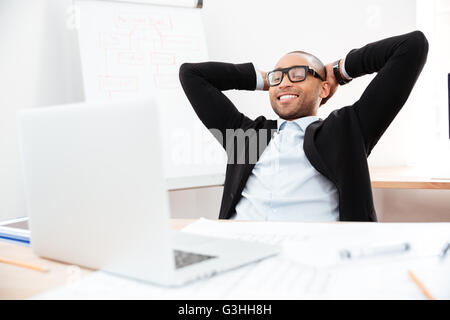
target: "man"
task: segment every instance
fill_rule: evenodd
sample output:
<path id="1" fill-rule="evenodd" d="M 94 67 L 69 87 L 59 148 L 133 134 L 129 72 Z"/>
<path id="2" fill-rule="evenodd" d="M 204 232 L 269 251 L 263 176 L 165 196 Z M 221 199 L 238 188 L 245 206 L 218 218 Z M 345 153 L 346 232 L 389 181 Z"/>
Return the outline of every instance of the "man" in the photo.
<path id="1" fill-rule="evenodd" d="M 234 64 L 216 62 L 186 63 L 180 67 L 180 80 L 186 94 L 196 113 L 207 128 L 211 130 L 227 151 L 229 157 L 219 219 L 329 221 L 377 221 L 374 208 L 367 159 L 373 148 L 406 101 L 425 63 L 428 51 L 428 43 L 422 32 L 416 31 L 410 33 L 381 40 L 350 51 L 345 58 L 325 66 L 313 55 L 300 51 L 288 53 L 279 60 L 273 71 L 267 73 L 256 70 L 252 63 Z M 279 119 L 269 120 L 262 116 L 252 120 L 240 113 L 232 103 L 221 91 L 230 89 L 247 90 L 263 89 L 269 91 L 270 102 Z M 324 120 L 317 118 L 317 109 L 332 96 L 339 85 L 343 85 L 358 77 L 378 72 L 357 102 L 334 111 Z M 235 146 L 235 132 L 245 132 L 245 143 Z M 251 149 L 259 148 L 256 161 L 252 161 Z"/>

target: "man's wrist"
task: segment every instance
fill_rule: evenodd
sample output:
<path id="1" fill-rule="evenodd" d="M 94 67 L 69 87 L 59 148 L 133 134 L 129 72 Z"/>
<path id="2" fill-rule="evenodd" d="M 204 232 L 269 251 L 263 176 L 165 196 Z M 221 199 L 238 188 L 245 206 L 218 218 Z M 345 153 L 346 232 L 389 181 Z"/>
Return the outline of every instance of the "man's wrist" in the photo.
<path id="1" fill-rule="evenodd" d="M 254 66 L 256 77 L 256 83 L 255 90 L 264 90 L 264 86 L 265 80 L 263 76 L 261 70 L 260 72 L 254 64 Z"/>
<path id="2" fill-rule="evenodd" d="M 342 58 L 344 59 L 341 59 L 340 63 L 340 67 L 341 75 L 342 75 L 344 79 L 348 80 L 352 80 L 352 77 L 348 75 L 347 71 L 346 73 L 345 64 L 346 58 Z"/>
<path id="3" fill-rule="evenodd" d="M 343 85 L 346 84 L 352 80 L 351 78 L 345 76 L 344 74 L 346 74 L 344 65 L 345 59 L 341 59 L 336 61 L 333 63 L 333 71 L 336 81 L 339 85 Z"/>

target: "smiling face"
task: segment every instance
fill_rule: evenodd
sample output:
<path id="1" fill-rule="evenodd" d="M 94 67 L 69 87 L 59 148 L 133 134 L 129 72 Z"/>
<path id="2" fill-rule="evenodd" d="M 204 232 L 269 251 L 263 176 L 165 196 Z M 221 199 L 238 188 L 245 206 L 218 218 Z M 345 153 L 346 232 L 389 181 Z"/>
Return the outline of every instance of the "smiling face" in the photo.
<path id="1" fill-rule="evenodd" d="M 301 82 L 291 82 L 285 73 L 281 83 L 277 86 L 269 87 L 270 102 L 275 113 L 282 119 L 291 120 L 306 116 L 317 115 L 317 111 L 320 105 L 321 100 L 327 96 L 329 92 L 329 85 L 327 81 L 322 81 L 308 73 L 305 80 Z M 325 72 L 322 64 L 313 57 L 305 54 L 294 52 L 285 55 L 279 60 L 274 69 L 286 68 L 297 65 L 304 65 L 308 66 L 320 74 L 320 76 L 325 80 Z"/>

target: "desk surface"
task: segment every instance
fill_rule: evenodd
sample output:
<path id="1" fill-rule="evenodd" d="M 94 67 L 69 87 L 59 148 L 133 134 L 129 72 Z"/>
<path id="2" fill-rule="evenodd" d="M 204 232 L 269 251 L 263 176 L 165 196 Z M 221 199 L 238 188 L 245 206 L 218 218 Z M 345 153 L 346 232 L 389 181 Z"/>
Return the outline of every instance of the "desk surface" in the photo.
<path id="1" fill-rule="evenodd" d="M 372 187 L 375 188 L 402 189 L 443 189 L 450 190 L 450 173 L 444 173 L 436 174 L 416 168 L 408 167 L 371 167 L 370 171 Z"/>
<path id="2" fill-rule="evenodd" d="M 1 257 L 37 265 L 45 266 L 49 268 L 49 272 L 43 273 L 11 265 L 0 263 L 0 299 L 26 299 L 43 292 L 57 287 L 66 284 L 71 278 L 80 276 L 82 277 L 94 271 L 89 269 L 72 266 L 59 262 L 41 258 L 36 255 L 32 252 L 31 248 L 6 242 L 0 241 L 0 255 Z M 172 219 L 172 228 L 178 230 L 191 223 L 196 220 L 186 219 Z"/>

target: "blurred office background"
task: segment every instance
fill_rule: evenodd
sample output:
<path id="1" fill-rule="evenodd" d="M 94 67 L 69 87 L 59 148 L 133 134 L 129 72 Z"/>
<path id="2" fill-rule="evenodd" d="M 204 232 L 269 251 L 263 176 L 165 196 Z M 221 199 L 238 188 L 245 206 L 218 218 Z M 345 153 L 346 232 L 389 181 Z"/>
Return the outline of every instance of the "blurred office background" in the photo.
<path id="1" fill-rule="evenodd" d="M 408 166 L 428 168 L 431 175 L 446 175 L 450 179 L 450 146 L 448 122 L 447 75 L 450 71 L 450 0 L 372 0 L 368 1 L 346 0 L 299 1 L 287 0 L 271 1 L 205 0 L 202 14 L 210 60 L 238 63 L 252 61 L 262 70 L 270 70 L 284 53 L 294 50 L 304 50 L 316 54 L 327 64 L 344 56 L 350 49 L 360 47 L 369 42 L 418 29 L 425 33 L 430 43 L 428 61 L 420 78 L 407 103 L 375 148 L 369 159 L 370 166 Z M 0 0 L 0 7 L 0 154 L 0 220 L 26 215 L 20 158 L 17 137 L 16 112 L 20 109 L 83 101 L 84 97 L 76 28 L 76 13 L 71 0 Z M 380 221 L 450 221 L 450 190 L 374 189 L 375 204 Z M 172 216 L 177 218 L 218 217 L 222 187 L 208 187 L 196 189 L 173 191 L 169 192 Z M 226 92 L 243 112 L 252 117 L 263 115 L 274 118 L 266 92 Z M 348 87 L 340 88 L 333 99 L 321 108 L 319 116 L 324 118 L 334 109 L 353 103 L 372 79 L 373 75 L 354 80 Z"/>

